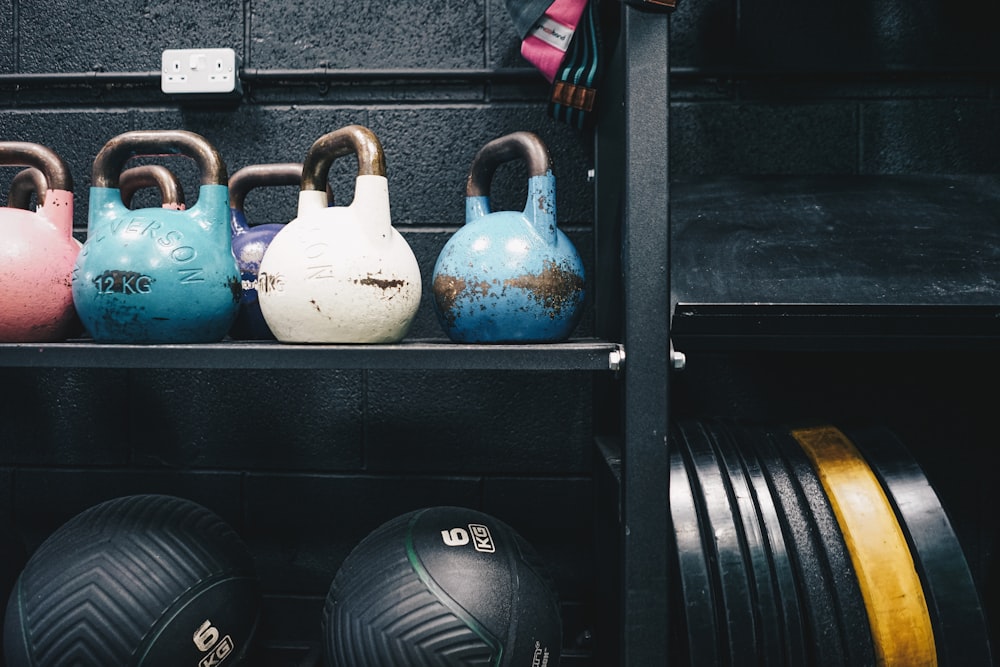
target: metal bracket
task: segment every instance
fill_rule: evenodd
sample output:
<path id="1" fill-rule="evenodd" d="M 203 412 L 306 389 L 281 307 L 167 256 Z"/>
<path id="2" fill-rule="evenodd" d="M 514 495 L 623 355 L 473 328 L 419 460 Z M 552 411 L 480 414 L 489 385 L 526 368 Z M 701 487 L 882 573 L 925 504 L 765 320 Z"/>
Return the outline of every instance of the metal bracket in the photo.
<path id="1" fill-rule="evenodd" d="M 669 342 L 669 356 L 670 366 L 673 370 L 682 371 L 686 365 L 686 355 L 683 353 L 675 350 L 671 339 Z"/>
<path id="2" fill-rule="evenodd" d="M 616 348 L 609 353 L 609 370 L 614 371 L 616 375 L 622 371 L 624 366 L 626 355 L 624 346 L 620 344 L 616 344 Z"/>

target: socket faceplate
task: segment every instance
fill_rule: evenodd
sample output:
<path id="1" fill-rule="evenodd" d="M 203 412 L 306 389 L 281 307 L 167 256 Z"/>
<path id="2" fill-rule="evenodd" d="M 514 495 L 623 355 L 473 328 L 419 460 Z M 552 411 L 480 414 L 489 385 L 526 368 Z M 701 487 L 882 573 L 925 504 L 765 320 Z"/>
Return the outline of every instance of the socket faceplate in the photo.
<path id="1" fill-rule="evenodd" d="M 214 48 L 210 49 L 169 49 L 163 51 L 161 62 L 161 89 L 164 93 L 178 95 L 190 94 L 195 95 L 238 95 L 242 94 L 241 82 L 239 76 L 239 60 L 234 50 L 229 48 Z"/>

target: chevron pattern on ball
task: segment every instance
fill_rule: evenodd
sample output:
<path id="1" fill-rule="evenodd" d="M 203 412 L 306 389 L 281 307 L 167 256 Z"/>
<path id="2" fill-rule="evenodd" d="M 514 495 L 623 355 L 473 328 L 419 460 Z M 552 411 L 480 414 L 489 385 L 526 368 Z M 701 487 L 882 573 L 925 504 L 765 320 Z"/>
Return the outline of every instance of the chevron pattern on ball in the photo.
<path id="1" fill-rule="evenodd" d="M 156 664 L 155 654 L 173 651 L 153 644 L 170 640 L 192 651 L 192 633 L 205 616 L 219 618 L 218 603 L 227 587 L 250 588 L 247 600 L 253 600 L 257 592 L 253 559 L 235 531 L 217 515 L 197 504 L 174 496 L 146 495 L 116 498 L 79 513 L 50 536 L 32 556 L 18 580 L 7 609 L 4 632 L 5 653 L 9 667 L 144 665 Z M 169 624 L 190 614 L 186 627 L 171 632 Z M 246 611 L 255 625 L 256 613 L 252 606 Z M 200 610 L 198 602 L 213 601 Z"/>

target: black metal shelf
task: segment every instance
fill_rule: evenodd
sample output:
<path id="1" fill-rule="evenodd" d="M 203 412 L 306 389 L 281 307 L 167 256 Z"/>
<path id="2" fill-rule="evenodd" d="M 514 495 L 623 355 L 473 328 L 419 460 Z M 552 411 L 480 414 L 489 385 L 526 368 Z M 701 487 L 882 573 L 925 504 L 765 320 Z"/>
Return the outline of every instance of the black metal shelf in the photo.
<path id="1" fill-rule="evenodd" d="M 990 345 L 1000 339 L 1000 175 L 871 175 L 863 176 L 769 176 L 713 178 L 675 182 L 671 187 L 672 247 L 672 336 L 677 349 L 853 349 Z"/>
<path id="2" fill-rule="evenodd" d="M 104 344 L 86 340 L 42 344 L 20 343 L 0 344 L 0 367 L 150 368 L 275 369 L 507 370 L 532 371 L 558 370 L 577 371 L 599 371 L 620 370 L 625 353 L 619 344 L 596 339 L 577 339 L 562 343 L 468 345 L 433 339 L 426 339 L 383 345 L 316 345 L 234 341 L 206 344 L 168 344 L 144 345 Z"/>

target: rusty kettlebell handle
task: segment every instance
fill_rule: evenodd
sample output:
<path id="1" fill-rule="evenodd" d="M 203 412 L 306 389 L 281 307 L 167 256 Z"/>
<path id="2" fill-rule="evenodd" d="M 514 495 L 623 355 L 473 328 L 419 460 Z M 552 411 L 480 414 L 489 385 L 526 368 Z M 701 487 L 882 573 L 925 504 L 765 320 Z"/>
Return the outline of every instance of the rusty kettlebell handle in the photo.
<path id="1" fill-rule="evenodd" d="M 301 185 L 303 167 L 301 163 L 271 163 L 267 164 L 250 165 L 243 167 L 232 174 L 229 180 L 229 198 L 230 208 L 242 211 L 244 207 L 245 199 L 250 190 L 260 187 Z M 333 199 L 332 189 L 327 183 L 327 191 L 328 199 L 331 203 Z"/>
<path id="2" fill-rule="evenodd" d="M 183 155 L 197 161 L 201 175 L 200 185 L 227 185 L 228 179 L 226 168 L 217 150 L 203 137 L 193 132 L 181 130 L 149 130 L 127 132 L 110 139 L 98 153 L 93 164 L 91 184 L 95 187 L 118 188 L 122 168 L 129 159 L 138 156 L 160 156 Z"/>
<path id="3" fill-rule="evenodd" d="M 47 185 L 45 174 L 39 168 L 29 167 L 17 173 L 12 180 L 9 190 L 7 206 L 11 208 L 28 209 L 32 193 L 35 193 L 38 204 L 43 203 Z"/>
<path id="4" fill-rule="evenodd" d="M 467 180 L 466 193 L 467 197 L 489 196 L 492 179 L 497 167 L 502 164 L 517 159 L 522 159 L 527 163 L 528 177 L 541 176 L 552 170 L 552 166 L 549 154 L 541 139 L 533 132 L 519 131 L 494 139 L 482 147 L 474 157 Z"/>
<path id="5" fill-rule="evenodd" d="M 41 189 L 35 188 L 40 202 L 46 189 L 66 191 L 73 191 L 73 180 L 66 163 L 53 151 L 45 146 L 28 142 L 0 142 L 0 165 L 33 167 L 41 172 L 44 178 L 44 185 Z"/>
<path id="6" fill-rule="evenodd" d="M 270 164 L 249 165 L 237 170 L 229 179 L 229 198 L 230 208 L 243 210 L 246 196 L 250 190 L 264 186 L 287 186 L 300 184 L 302 175 L 302 165 L 298 163 L 274 163 Z"/>
<path id="7" fill-rule="evenodd" d="M 378 139 L 372 131 L 360 125 L 349 125 L 321 136 L 311 146 L 302 165 L 301 191 L 318 191 L 326 188 L 331 164 L 337 158 L 354 153 L 358 161 L 358 176 L 368 175 L 385 176 L 386 170 L 383 149 Z"/>
<path id="8" fill-rule="evenodd" d="M 161 165 L 142 165 L 125 170 L 120 177 L 120 184 L 122 201 L 127 206 L 131 206 L 132 198 L 138 190 L 148 187 L 154 187 L 160 190 L 163 205 L 184 205 L 184 196 L 182 186 L 172 171 Z"/>

